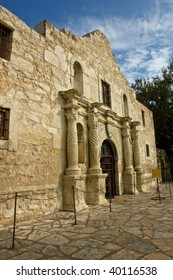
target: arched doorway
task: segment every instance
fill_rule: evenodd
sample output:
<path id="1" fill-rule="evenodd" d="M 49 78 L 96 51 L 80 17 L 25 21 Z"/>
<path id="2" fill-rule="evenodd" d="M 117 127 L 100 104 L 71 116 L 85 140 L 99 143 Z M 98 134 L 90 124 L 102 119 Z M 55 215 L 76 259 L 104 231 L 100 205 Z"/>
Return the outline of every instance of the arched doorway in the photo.
<path id="1" fill-rule="evenodd" d="M 111 145 L 109 141 L 105 140 L 104 141 L 102 144 L 101 151 L 101 159 L 100 159 L 102 171 L 103 173 L 107 173 L 108 175 L 106 179 L 106 189 L 105 196 L 106 198 L 113 197 L 116 195 L 115 175 L 115 166 L 114 153 Z"/>

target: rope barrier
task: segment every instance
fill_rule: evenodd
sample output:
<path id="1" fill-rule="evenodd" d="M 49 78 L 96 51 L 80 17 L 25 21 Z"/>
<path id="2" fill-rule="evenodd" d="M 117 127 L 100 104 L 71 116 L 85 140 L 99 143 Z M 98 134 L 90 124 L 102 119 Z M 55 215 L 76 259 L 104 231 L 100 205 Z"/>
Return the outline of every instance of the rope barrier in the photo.
<path id="1" fill-rule="evenodd" d="M 85 193 L 89 194 L 101 192 L 99 193 L 105 193 L 105 192 L 99 189 L 100 190 L 90 192 L 82 190 L 75 188 L 76 191 Z"/>
<path id="2" fill-rule="evenodd" d="M 44 201 L 56 199 L 61 197 L 65 194 L 70 192 L 68 191 L 64 192 L 63 193 L 63 194 L 58 195 L 54 197 L 46 198 L 37 198 L 29 197 L 25 195 L 18 195 L 18 198 L 22 198 L 25 199 L 38 201 L 41 200 L 39 201 Z M 95 191 L 89 191 L 83 190 L 76 188 L 75 187 L 75 191 L 80 192 L 87 194 L 89 194 L 100 193 L 105 194 L 105 191 L 104 191 L 100 189 L 99 189 Z M 5 199 L 0 200 L 0 203 L 6 203 L 6 202 L 15 198 L 15 196 L 12 196 L 12 197 Z M 170 195 L 171 197 L 171 190 L 170 188 L 172 184 L 172 182 L 169 182 L 169 187 Z M 129 187 L 133 186 L 134 188 L 134 184 L 128 184 Z M 123 184 L 119 184 L 120 187 L 124 185 Z M 7 193 L 5 194 L 1 194 L 4 195 L 10 195 Z M 164 183 L 166 189 L 166 183 Z M 136 185 L 135 186 L 136 188 Z"/>
<path id="3" fill-rule="evenodd" d="M 55 196 L 57 197 L 46 198 L 42 198 L 38 199 L 36 198 L 31 198 L 27 196 L 23 195 L 18 195 L 18 198 L 22 198 L 32 200 L 37 200 L 35 201 L 42 200 L 51 200 L 64 196 L 62 195 L 70 192 L 68 191 L 64 192 L 63 193 L 63 194 Z M 4 203 L 9 200 L 12 199 L 16 198 L 15 197 L 15 196 L 12 197 L 4 200 L 0 200 L 0 203 Z M 10 195 L 6 193 L 7 194 L 2 194 L 5 195 Z M 0 195 L 2 195 L 1 193 Z"/>
<path id="4" fill-rule="evenodd" d="M 1 203 L 7 202 L 7 201 L 15 198 L 15 196 L 13 196 L 13 197 L 5 199 L 6 200 L 0 200 L 0 204 Z M 6 193 L 6 195 L 7 195 L 7 194 Z"/>
<path id="5" fill-rule="evenodd" d="M 14 209 L 13 228 L 13 234 L 12 245 L 11 249 L 14 249 L 15 235 L 16 222 L 17 210 L 17 202 L 19 198 L 21 198 L 36 201 L 45 201 L 56 199 L 62 196 L 67 193 L 71 193 L 69 190 L 65 192 L 64 192 L 60 195 L 54 196 L 56 197 L 44 198 L 35 198 L 29 197 L 26 195 L 18 195 L 17 191 L 16 193 L 15 191 L 15 196 L 13 196 L 9 198 L 1 200 L 0 199 L 0 203 L 5 203 L 10 200 L 15 199 L 14 204 Z M 76 196 L 77 192 L 81 192 L 87 194 L 100 193 L 105 194 L 105 191 L 108 190 L 109 192 L 108 198 L 107 196 L 106 199 L 109 199 L 109 205 L 110 213 L 112 210 L 112 206 L 111 187 L 108 185 L 106 185 L 105 190 L 104 192 L 101 188 L 97 189 L 99 190 L 87 192 L 89 191 L 79 189 L 73 186 L 72 187 L 73 202 L 74 216 L 74 225 L 77 225 L 76 200 Z M 133 184 L 127 184 L 130 186 L 134 188 L 137 186 Z M 161 202 L 160 191 L 159 193 L 159 200 L 161 204 Z M 169 183 L 170 197 L 171 195 L 170 185 Z M 122 186 L 124 184 L 119 184 L 119 186 Z M 10 195 L 8 194 L 2 194 L 5 195 Z M 157 184 L 157 188 L 158 190 L 158 186 Z M 172 181 L 171 184 L 172 186 Z"/>
<path id="6" fill-rule="evenodd" d="M 17 197 L 26 199 L 40 201 L 38 200 L 42 201 L 45 200 L 43 201 L 48 200 L 59 198 L 58 197 L 57 195 L 57 197 L 49 198 L 45 199 L 47 198 L 43 199 L 30 198 L 25 196 L 24 196 L 19 196 Z"/>

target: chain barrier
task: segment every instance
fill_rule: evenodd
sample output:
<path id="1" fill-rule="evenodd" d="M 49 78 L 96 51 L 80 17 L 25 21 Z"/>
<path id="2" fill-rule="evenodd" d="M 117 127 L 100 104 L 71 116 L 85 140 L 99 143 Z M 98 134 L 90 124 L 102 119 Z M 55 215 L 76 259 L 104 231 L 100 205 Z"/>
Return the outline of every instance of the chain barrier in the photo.
<path id="1" fill-rule="evenodd" d="M 55 199 L 62 196 L 64 194 L 58 195 L 55 197 L 45 199 L 41 199 L 29 198 L 28 196 L 22 195 L 18 195 L 17 191 L 15 194 L 16 195 L 12 197 L 4 200 L 1 200 L 0 203 L 5 203 L 9 200 L 15 199 L 14 202 L 14 207 L 13 224 L 12 240 L 12 244 L 11 248 L 12 250 L 14 249 L 15 239 L 16 222 L 17 210 L 17 202 L 18 198 L 21 198 L 30 200 L 34 200 L 38 201 L 38 200 L 42 201 Z M 7 194 L 2 194 L 5 195 L 9 195 Z"/>
<path id="2" fill-rule="evenodd" d="M 0 203 L 5 203 L 10 200 L 15 199 L 14 202 L 14 209 L 13 228 L 13 232 L 12 245 L 11 249 L 14 249 L 15 235 L 16 224 L 17 206 L 17 202 L 19 198 L 38 201 L 44 201 L 56 199 L 63 196 L 64 194 L 69 193 L 69 189 L 68 191 L 64 192 L 61 194 L 54 197 L 48 198 L 43 198 L 37 199 L 39 198 L 33 198 L 29 197 L 26 195 L 18 195 L 17 191 L 15 194 L 15 195 L 9 198 L 0 200 Z M 77 192 L 81 192 L 87 194 L 92 194 L 97 193 L 106 194 L 104 193 L 106 192 L 99 188 L 98 190 L 94 191 L 87 191 L 76 188 L 73 184 L 72 189 L 73 202 L 74 220 L 74 225 L 77 225 L 77 220 L 76 201 L 76 194 Z M 106 199 L 109 200 L 109 208 L 111 213 L 112 211 L 112 203 L 111 186 L 107 185 L 106 186 L 106 190 L 108 190 L 108 197 L 105 196 Z M 158 198 L 161 204 L 161 195 L 159 187 L 158 188 L 158 184 L 157 187 L 155 195 L 157 195 L 157 197 L 153 198 L 153 196 L 152 195 L 152 199 L 157 199 Z M 135 187 L 136 189 L 136 185 L 132 184 L 127 184 L 134 190 L 134 194 L 136 194 Z M 170 196 L 172 196 L 171 194 L 171 190 L 170 186 L 172 185 L 172 181 L 169 185 Z M 8 194 L 0 194 L 1 195 L 10 195 Z M 165 186 L 166 188 L 166 183 Z"/>

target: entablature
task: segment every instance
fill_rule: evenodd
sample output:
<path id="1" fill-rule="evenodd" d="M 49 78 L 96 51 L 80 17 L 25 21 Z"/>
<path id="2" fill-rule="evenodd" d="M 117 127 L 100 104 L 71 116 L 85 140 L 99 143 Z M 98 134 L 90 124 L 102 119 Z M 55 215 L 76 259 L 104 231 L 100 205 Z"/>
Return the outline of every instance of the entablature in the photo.
<path id="1" fill-rule="evenodd" d="M 120 129 L 126 124 L 128 123 L 128 125 L 133 126 L 139 125 L 139 122 L 132 121 L 132 118 L 128 117 L 124 117 L 120 116 L 115 112 L 109 108 L 107 107 L 102 103 L 98 102 L 94 102 L 92 103 L 87 100 L 86 97 L 82 96 L 81 95 L 76 89 L 73 88 L 65 91 L 60 91 L 59 93 L 65 101 L 65 103 L 62 107 L 66 110 L 71 109 L 77 110 L 78 114 L 84 117 L 88 117 L 88 114 L 92 112 L 93 113 L 97 115 L 98 119 L 98 121 L 102 123 L 111 125 L 116 127 Z"/>

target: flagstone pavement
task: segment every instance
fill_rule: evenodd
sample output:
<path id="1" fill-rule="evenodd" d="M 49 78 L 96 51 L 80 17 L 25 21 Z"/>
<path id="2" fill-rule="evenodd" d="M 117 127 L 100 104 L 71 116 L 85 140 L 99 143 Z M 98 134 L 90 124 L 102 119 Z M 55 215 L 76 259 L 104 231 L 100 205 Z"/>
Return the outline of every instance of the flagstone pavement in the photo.
<path id="1" fill-rule="evenodd" d="M 152 192 L 132 195 L 117 196 L 112 200 L 111 209 L 109 203 L 102 206 L 89 206 L 87 210 L 77 212 L 77 222 L 75 225 L 74 212 L 58 212 L 44 216 L 40 216 L 34 219 L 20 222 L 17 222 L 16 227 L 14 248 L 12 250 L 12 237 L 13 225 L 0 225 L 0 260 L 97 260 L 173 260 L 173 198 L 170 193 L 164 187 L 165 199 L 158 200 L 158 193 L 154 197 Z M 152 196 L 157 199 L 151 199 Z"/>

